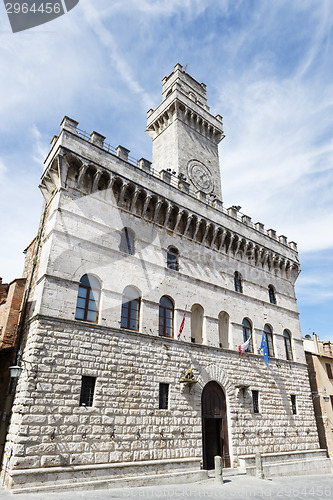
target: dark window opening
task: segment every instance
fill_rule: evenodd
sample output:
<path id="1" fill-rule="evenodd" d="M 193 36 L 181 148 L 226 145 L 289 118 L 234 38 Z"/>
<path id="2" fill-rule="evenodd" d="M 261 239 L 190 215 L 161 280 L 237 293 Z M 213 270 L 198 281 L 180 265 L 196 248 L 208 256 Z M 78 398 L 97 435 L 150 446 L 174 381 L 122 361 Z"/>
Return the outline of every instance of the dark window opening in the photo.
<path id="1" fill-rule="evenodd" d="M 333 379 L 332 371 L 331 366 L 329 363 L 325 363 L 327 374 L 329 379 Z"/>
<path id="2" fill-rule="evenodd" d="M 250 321 L 245 318 L 244 318 L 242 323 L 243 329 L 243 339 L 244 343 L 250 338 L 252 331 L 252 327 Z M 253 337 L 251 337 L 248 347 L 247 351 L 251 353 L 255 352 L 254 351 L 253 346 Z"/>
<path id="3" fill-rule="evenodd" d="M 252 391 L 253 408 L 253 412 L 255 413 L 259 413 L 259 392 L 255 390 Z"/>
<path id="4" fill-rule="evenodd" d="M 265 325 L 264 330 L 265 337 L 267 346 L 268 357 L 274 357 L 273 335 L 273 334 L 272 330 L 269 325 Z"/>
<path id="5" fill-rule="evenodd" d="M 274 287 L 271 285 L 270 284 L 268 288 L 269 296 L 270 303 L 275 304 L 276 304 L 276 297 Z"/>
<path id="6" fill-rule="evenodd" d="M 287 360 L 293 360 L 293 357 L 291 343 L 291 337 L 290 333 L 286 330 L 285 329 L 283 333 L 285 349 L 286 357 Z"/>
<path id="7" fill-rule="evenodd" d="M 243 293 L 242 277 L 241 277 L 240 273 L 236 271 L 234 274 L 234 283 L 235 291 L 241 293 Z"/>
<path id="8" fill-rule="evenodd" d="M 159 386 L 159 409 L 168 409 L 169 391 L 169 384 L 164 383 L 160 383 Z"/>
<path id="9" fill-rule="evenodd" d="M 196 341 L 194 337 L 191 337 L 191 343 L 196 343 Z"/>
<path id="10" fill-rule="evenodd" d="M 291 402 L 292 410 L 292 414 L 296 415 L 297 414 L 296 399 L 296 395 L 291 395 Z"/>
<path id="11" fill-rule="evenodd" d="M 122 231 L 121 235 L 120 250 L 121 251 L 129 255 L 134 255 L 134 233 L 129 229 L 125 227 Z"/>
<path id="12" fill-rule="evenodd" d="M 95 387 L 96 377 L 86 376 L 82 376 L 82 383 L 81 388 L 80 401 L 79 405 L 82 406 L 87 406 L 91 407 L 93 405 L 94 391 Z"/>
<path id="13" fill-rule="evenodd" d="M 169 247 L 167 253 L 167 268 L 178 271 L 179 269 L 179 252 L 177 248 L 173 247 Z"/>

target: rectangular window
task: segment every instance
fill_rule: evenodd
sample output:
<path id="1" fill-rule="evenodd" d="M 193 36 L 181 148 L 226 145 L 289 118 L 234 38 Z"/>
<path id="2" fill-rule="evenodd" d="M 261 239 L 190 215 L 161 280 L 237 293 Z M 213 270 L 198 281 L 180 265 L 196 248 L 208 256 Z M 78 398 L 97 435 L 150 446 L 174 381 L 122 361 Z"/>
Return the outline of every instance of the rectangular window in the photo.
<path id="1" fill-rule="evenodd" d="M 159 385 L 159 409 L 168 409 L 169 389 L 169 384 L 161 383 Z"/>
<path id="2" fill-rule="evenodd" d="M 296 395 L 291 395 L 291 402 L 292 410 L 292 414 L 296 415 L 297 414 L 296 399 Z"/>
<path id="3" fill-rule="evenodd" d="M 255 413 L 259 413 L 259 395 L 258 391 L 254 390 L 252 392 L 253 408 L 253 412 Z"/>
<path id="4" fill-rule="evenodd" d="M 330 395 L 330 399 L 332 408 L 333 410 L 333 395 Z"/>
<path id="5" fill-rule="evenodd" d="M 329 363 L 325 363 L 327 374 L 329 379 L 333 379 L 332 371 L 331 366 Z"/>
<path id="6" fill-rule="evenodd" d="M 84 376 L 82 376 L 81 392 L 80 397 L 80 401 L 79 405 L 82 406 L 87 406 L 91 407 L 93 405 L 94 391 L 95 387 L 96 377 Z"/>

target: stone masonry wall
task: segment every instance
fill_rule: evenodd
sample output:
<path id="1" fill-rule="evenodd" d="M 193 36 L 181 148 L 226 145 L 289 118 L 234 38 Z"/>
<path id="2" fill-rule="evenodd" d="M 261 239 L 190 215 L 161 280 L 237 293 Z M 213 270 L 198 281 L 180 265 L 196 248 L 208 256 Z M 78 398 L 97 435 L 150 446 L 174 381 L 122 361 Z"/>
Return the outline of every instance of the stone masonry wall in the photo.
<path id="1" fill-rule="evenodd" d="M 277 452 L 295 450 L 318 449 L 318 439 L 314 417 L 306 365 L 300 363 L 272 360 L 266 368 L 262 356 L 248 354 L 241 356 L 235 352 L 142 334 L 122 331 L 75 321 L 51 320 L 40 318 L 31 322 L 24 357 L 30 364 L 19 380 L 8 440 L 14 446 L 10 468 L 17 469 L 76 464 L 86 464 L 183 457 L 200 457 L 202 453 L 201 406 L 201 395 L 204 385 L 211 380 L 216 380 L 226 392 L 229 430 L 229 444 L 232 461 L 236 465 L 239 455 L 257 452 Z M 93 407 L 79 407 L 79 401 L 82 375 L 97 377 Z M 158 410 L 159 382 L 170 383 L 169 410 Z M 191 390 L 179 382 L 183 370 L 193 365 L 198 382 Z M 259 390 L 260 414 L 252 414 L 251 390 Z M 291 415 L 290 394 L 297 394 L 297 415 Z M 246 393 L 236 387 L 240 385 L 250 386 Z"/>

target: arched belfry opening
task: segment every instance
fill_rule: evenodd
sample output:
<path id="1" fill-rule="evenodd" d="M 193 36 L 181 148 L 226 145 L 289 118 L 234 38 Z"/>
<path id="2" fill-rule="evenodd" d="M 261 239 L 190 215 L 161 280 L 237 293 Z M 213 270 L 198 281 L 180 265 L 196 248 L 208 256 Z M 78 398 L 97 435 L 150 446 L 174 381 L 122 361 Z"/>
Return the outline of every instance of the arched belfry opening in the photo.
<path id="1" fill-rule="evenodd" d="M 203 469 L 210 470 L 214 468 L 214 457 L 217 455 L 222 457 L 222 464 L 224 468 L 230 468 L 230 461 L 228 437 L 227 411 L 226 404 L 226 398 L 223 390 L 217 382 L 211 381 L 205 385 L 202 394 L 202 406 L 203 460 Z"/>

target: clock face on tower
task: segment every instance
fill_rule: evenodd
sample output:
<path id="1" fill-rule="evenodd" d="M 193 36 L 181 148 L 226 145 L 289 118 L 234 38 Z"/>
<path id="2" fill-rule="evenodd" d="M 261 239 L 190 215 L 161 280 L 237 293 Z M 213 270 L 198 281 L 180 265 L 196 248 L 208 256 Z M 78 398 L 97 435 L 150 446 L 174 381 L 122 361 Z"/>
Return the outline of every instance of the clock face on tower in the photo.
<path id="1" fill-rule="evenodd" d="M 199 190 L 204 192 L 208 194 L 212 192 L 214 187 L 213 179 L 211 173 L 207 167 L 202 163 L 196 160 L 191 160 L 188 164 L 188 174 L 189 178 L 195 187 Z"/>

